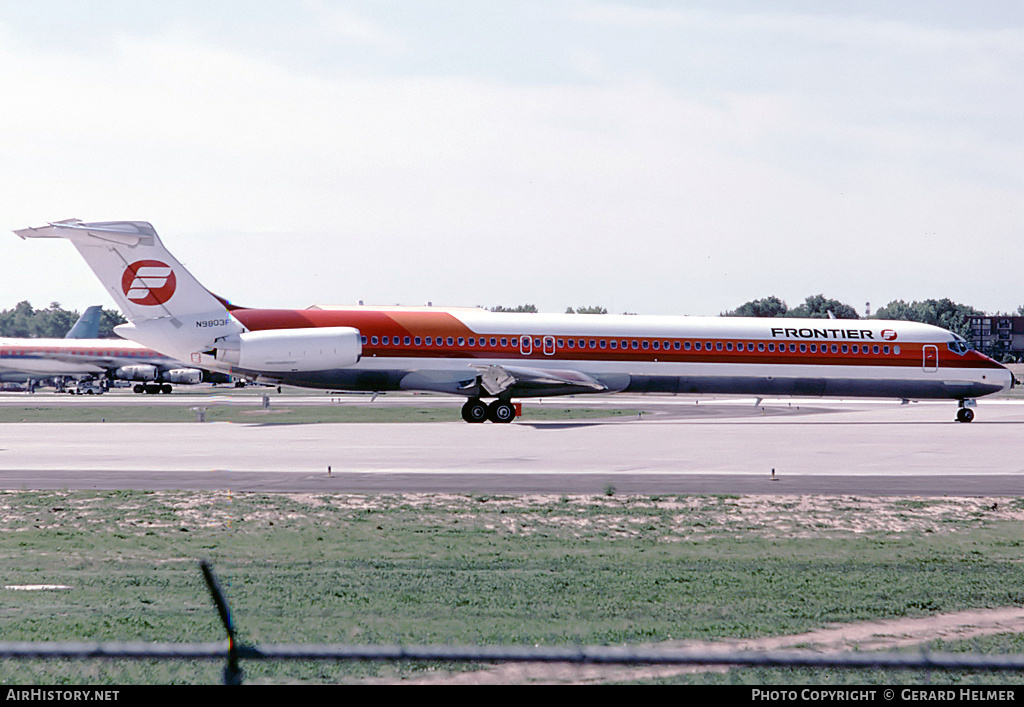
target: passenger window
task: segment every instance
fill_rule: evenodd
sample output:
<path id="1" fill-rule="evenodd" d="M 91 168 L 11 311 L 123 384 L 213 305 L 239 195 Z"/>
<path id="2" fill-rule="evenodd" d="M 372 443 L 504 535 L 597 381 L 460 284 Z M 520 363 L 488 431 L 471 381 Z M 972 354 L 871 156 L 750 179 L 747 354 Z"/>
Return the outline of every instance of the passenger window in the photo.
<path id="1" fill-rule="evenodd" d="M 731 351 L 733 350 L 733 346 L 732 342 L 727 342 L 726 345 L 726 349 L 727 351 Z"/>
<path id="2" fill-rule="evenodd" d="M 371 344 L 373 345 L 377 345 L 378 343 L 378 337 L 374 335 L 375 336 L 371 336 Z"/>
<path id="3" fill-rule="evenodd" d="M 702 350 L 702 342 L 698 341 L 694 343 L 695 350 L 699 351 Z"/>
<path id="4" fill-rule="evenodd" d="M 800 352 L 802 353 L 806 353 L 807 351 L 807 346 L 805 343 L 801 343 L 800 346 Z"/>
<path id="5" fill-rule="evenodd" d="M 643 340 L 642 343 L 642 347 L 645 351 L 646 350 L 649 348 L 649 343 L 647 340 Z"/>
<path id="6" fill-rule="evenodd" d="M 458 344 L 461 348 L 465 346 L 465 341 L 464 337 L 459 337 L 458 340 Z"/>
<path id="7" fill-rule="evenodd" d="M 764 352 L 765 350 L 765 345 L 763 342 L 759 342 L 758 345 L 758 351 L 760 352 Z"/>
<path id="8" fill-rule="evenodd" d="M 388 345 L 390 344 L 390 340 L 389 336 L 383 336 L 382 339 L 382 344 L 384 345 Z"/>
<path id="9" fill-rule="evenodd" d="M 421 337 L 417 336 L 414 339 L 416 346 L 420 346 L 422 344 L 422 340 Z"/>

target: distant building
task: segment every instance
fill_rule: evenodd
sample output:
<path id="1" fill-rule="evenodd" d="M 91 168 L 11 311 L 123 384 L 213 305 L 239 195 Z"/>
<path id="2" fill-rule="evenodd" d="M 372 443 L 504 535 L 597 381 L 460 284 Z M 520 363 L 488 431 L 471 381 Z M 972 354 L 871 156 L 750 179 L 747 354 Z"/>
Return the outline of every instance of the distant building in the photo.
<path id="1" fill-rule="evenodd" d="M 970 342 L 974 348 L 998 360 L 1002 360 L 1009 357 L 1017 361 L 1024 360 L 1024 316 L 999 316 L 969 316 L 970 332 Z"/>

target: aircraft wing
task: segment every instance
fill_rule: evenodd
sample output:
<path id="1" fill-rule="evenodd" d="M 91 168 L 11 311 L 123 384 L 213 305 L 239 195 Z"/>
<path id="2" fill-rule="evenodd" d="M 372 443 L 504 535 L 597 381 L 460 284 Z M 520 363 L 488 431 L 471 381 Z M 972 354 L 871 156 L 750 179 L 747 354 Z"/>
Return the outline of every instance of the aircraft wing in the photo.
<path id="1" fill-rule="evenodd" d="M 470 366 L 480 371 L 480 384 L 490 395 L 495 395 L 513 387 L 520 395 L 524 389 L 535 390 L 543 390 L 548 394 L 558 394 L 558 389 L 567 388 L 575 392 L 607 392 L 609 387 L 587 374 L 573 370 L 532 368 L 532 367 L 488 365 L 490 366 Z M 566 395 L 571 391 L 565 390 Z"/>
<path id="2" fill-rule="evenodd" d="M 119 365 L 114 358 L 101 356 L 89 356 L 78 354 L 54 352 L 46 355 L 46 358 L 55 361 L 68 364 L 91 365 L 105 368 L 112 367 Z"/>
<path id="3" fill-rule="evenodd" d="M 447 369 L 428 369 L 410 372 L 401 379 L 400 388 L 406 390 L 417 390 L 466 395 L 497 395 L 508 392 L 513 395 L 529 397 L 609 392 L 615 392 L 623 389 L 629 384 L 629 377 L 624 375 L 602 376 L 600 380 L 590 375 L 575 370 L 538 368 L 522 366 L 481 365 L 470 364 L 469 368 Z"/>

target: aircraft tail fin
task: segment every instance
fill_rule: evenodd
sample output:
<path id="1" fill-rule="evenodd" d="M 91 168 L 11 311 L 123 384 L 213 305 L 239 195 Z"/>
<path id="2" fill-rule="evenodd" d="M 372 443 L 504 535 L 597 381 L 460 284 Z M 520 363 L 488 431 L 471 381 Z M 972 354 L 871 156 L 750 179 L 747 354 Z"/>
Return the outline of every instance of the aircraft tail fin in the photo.
<path id="1" fill-rule="evenodd" d="M 100 321 L 102 316 L 102 307 L 98 305 L 88 307 L 72 327 L 67 333 L 64 338 L 69 339 L 94 339 L 98 338 Z"/>
<path id="2" fill-rule="evenodd" d="M 164 246 L 151 223 L 139 221 L 121 221 L 84 223 L 77 218 L 14 231 L 20 238 L 64 238 L 72 242 L 130 322 L 115 329 L 119 334 L 162 352 L 178 356 L 185 352 L 201 351 L 218 338 L 243 331 L 244 327 L 230 315 L 224 302 L 212 294 L 196 280 Z"/>

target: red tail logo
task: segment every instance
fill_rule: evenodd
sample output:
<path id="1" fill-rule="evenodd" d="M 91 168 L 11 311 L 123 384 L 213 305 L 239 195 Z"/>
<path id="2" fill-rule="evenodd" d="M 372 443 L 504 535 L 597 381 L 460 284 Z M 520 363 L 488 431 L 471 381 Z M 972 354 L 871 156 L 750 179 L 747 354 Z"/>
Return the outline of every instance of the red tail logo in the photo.
<path id="1" fill-rule="evenodd" d="M 160 305 L 166 302 L 173 296 L 176 286 L 176 277 L 171 267 L 159 260 L 140 260 L 128 266 L 122 276 L 122 289 L 128 300 L 139 305 L 150 306 Z"/>

